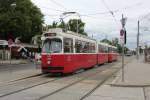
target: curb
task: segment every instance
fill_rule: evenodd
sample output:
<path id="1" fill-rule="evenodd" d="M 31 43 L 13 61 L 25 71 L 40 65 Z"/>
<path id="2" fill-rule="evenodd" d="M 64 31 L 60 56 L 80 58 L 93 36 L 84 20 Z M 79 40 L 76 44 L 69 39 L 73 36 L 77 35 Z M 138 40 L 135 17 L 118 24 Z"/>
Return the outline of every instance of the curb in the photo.
<path id="1" fill-rule="evenodd" d="M 109 84 L 110 86 L 119 87 L 150 87 L 150 84 L 140 85 L 128 84 Z"/>

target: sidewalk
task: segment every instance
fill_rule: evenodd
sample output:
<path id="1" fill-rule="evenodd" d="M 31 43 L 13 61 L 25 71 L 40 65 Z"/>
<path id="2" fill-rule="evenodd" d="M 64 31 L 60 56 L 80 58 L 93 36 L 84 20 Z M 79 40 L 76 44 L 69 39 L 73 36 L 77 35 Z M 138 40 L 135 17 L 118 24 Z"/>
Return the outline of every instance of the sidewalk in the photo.
<path id="1" fill-rule="evenodd" d="M 92 94 L 85 100 L 150 100 L 150 63 L 144 63 L 143 59 L 145 58 L 141 57 L 138 61 L 135 59 L 130 63 L 127 64 L 124 69 L 124 81 L 122 81 L 121 72 L 121 70 L 118 72 L 116 76 L 117 76 L 113 81 L 107 84 L 107 83 L 100 87 Z"/>
<path id="2" fill-rule="evenodd" d="M 125 86 L 130 87 L 128 86 L 134 87 L 132 86 L 137 87 L 143 87 L 150 86 L 150 63 L 144 63 L 144 58 L 142 57 L 138 60 L 134 59 L 131 63 L 127 64 L 124 68 L 124 81 L 122 81 L 121 73 L 122 73 L 120 69 L 120 71 L 117 75 L 116 79 L 112 82 L 112 85 L 121 86 Z"/>
<path id="3" fill-rule="evenodd" d="M 0 60 L 0 66 L 3 65 L 16 64 L 24 64 L 29 63 L 29 61 L 22 59 L 16 60 L 12 59 L 11 61 L 9 60 Z"/>

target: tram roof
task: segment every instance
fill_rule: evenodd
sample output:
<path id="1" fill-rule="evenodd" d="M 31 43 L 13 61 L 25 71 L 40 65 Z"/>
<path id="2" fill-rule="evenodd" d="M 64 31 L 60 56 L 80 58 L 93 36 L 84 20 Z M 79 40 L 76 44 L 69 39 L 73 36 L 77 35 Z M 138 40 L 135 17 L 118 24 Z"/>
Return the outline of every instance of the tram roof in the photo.
<path id="1" fill-rule="evenodd" d="M 87 40 L 90 41 L 88 40 L 95 42 L 96 42 L 96 40 L 90 37 L 80 34 L 70 31 L 65 32 L 60 28 L 54 28 L 50 29 L 44 33 L 43 34 L 43 35 L 47 33 L 55 33 L 65 37 L 65 36 L 67 37 L 74 38 L 72 37 L 79 39 Z"/>

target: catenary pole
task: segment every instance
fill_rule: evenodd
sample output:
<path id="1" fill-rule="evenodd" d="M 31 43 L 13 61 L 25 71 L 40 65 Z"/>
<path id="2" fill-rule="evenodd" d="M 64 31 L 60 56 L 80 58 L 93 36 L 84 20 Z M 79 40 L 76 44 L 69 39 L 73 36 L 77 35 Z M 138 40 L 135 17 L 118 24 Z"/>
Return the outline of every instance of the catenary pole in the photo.
<path id="1" fill-rule="evenodd" d="M 137 40 L 137 61 L 139 58 L 139 19 L 138 21 L 138 27 Z"/>

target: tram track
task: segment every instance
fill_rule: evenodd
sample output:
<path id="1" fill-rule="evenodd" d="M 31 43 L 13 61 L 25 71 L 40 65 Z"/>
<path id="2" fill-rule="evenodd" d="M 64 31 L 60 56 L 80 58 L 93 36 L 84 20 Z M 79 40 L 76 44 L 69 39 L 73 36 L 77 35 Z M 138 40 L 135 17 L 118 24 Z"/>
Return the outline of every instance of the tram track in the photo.
<path id="1" fill-rule="evenodd" d="M 82 100 L 89 96 L 91 94 L 99 87 L 104 83 L 106 82 L 104 81 L 107 81 L 113 74 L 117 72 L 120 68 L 109 67 L 111 68 L 109 69 L 105 69 L 108 70 L 113 70 L 110 74 L 105 76 L 104 74 L 104 76 L 105 78 L 97 83 L 98 84 L 94 84 L 96 85 L 85 94 L 78 99 L 78 100 Z M 48 98 L 54 95 L 55 94 L 59 95 L 60 94 L 56 94 L 60 92 L 63 93 L 61 92 L 66 89 L 81 82 L 87 79 L 89 79 L 89 77 L 86 77 L 78 81 L 73 83 L 66 86 L 51 93 L 39 98 L 40 99 L 35 99 L 38 100 L 48 100 L 52 98 Z M 100 76 L 99 73 L 96 73 L 90 76 L 91 77 L 98 75 L 97 76 L 97 77 Z M 115 66 L 120 66 L 121 63 L 120 63 Z M 126 61 L 126 64 L 130 62 L 128 61 Z M 114 64 L 111 64 L 111 66 L 114 66 Z M 51 97 L 54 99 L 55 100 L 55 97 Z"/>
<path id="2" fill-rule="evenodd" d="M 9 88 L 10 87 L 16 87 L 16 88 L 13 89 L 15 90 L 10 90 L 3 94 L 4 93 L 0 93 L 0 98 L 3 97 L 13 94 L 26 90 L 37 86 L 51 82 L 60 79 L 58 78 L 50 78 L 48 77 L 44 80 L 43 81 L 43 77 L 47 77 L 46 76 L 45 74 L 40 74 L 42 75 L 27 78 L 25 78 L 14 81 L 11 82 L 2 86 L 0 86 L 0 92 L 2 89 L 2 91 Z M 23 84 L 24 82 L 28 83 L 26 82 L 30 83 L 32 81 L 35 80 L 35 82 L 30 85 L 24 86 L 23 88 L 19 85 L 23 85 L 21 86 L 25 85 Z M 39 82 L 38 79 L 41 79 Z M 18 86 L 16 85 L 20 86 L 21 87 L 17 87 Z"/>
<path id="3" fill-rule="evenodd" d="M 61 88 L 51 93 L 41 97 L 35 100 L 45 100 L 45 99 L 48 100 L 49 98 L 48 97 L 49 97 L 55 94 L 56 94 L 68 88 L 73 86 L 84 81 L 84 80 L 88 79 L 89 77 L 86 77 L 82 79 L 75 82 L 66 86 Z M 99 87 L 103 82 L 101 83 L 101 82 L 98 85 L 96 85 L 97 86 L 85 95 L 85 97 L 94 91 L 95 91 L 96 88 Z M 100 72 L 94 73 L 93 75 L 90 75 L 90 77 L 92 77 L 94 76 Z M 83 100 L 84 99 L 84 96 L 83 97 L 82 96 L 80 100 Z M 47 99 L 48 98 L 48 99 Z"/>
<path id="4" fill-rule="evenodd" d="M 0 87 L 6 85 L 12 84 L 16 82 L 28 79 L 36 77 L 43 76 L 45 74 L 40 73 L 38 74 L 27 76 L 20 78 L 14 79 L 9 81 L 3 82 L 5 83 L 0 83 Z"/>
<path id="5" fill-rule="evenodd" d="M 72 82 L 71 83 L 67 82 L 70 84 L 66 84 L 63 86 L 61 86 L 56 89 L 53 90 L 55 91 L 48 92 L 44 95 L 40 96 L 37 95 L 37 97 L 29 99 L 30 100 L 42 100 L 48 97 L 58 93 L 64 90 L 81 82 L 89 78 L 90 77 L 95 76 L 95 75 L 104 71 L 107 69 L 111 68 L 114 69 L 119 69 L 117 68 L 112 68 L 112 66 L 117 66 L 119 65 L 120 67 L 120 62 L 114 62 L 112 63 L 103 65 L 99 67 L 96 67 L 78 74 L 72 75 L 65 77 L 58 78 L 54 78 L 44 82 L 38 83 L 40 84 L 36 84 L 29 86 L 28 86 L 24 88 L 15 90 L 16 91 L 10 91 L 0 96 L 0 99 L 2 99 L 6 97 L 6 98 L 13 97 L 11 98 L 16 97 L 17 97 L 21 95 L 25 96 L 23 94 L 27 92 L 25 91 L 30 91 L 35 89 L 33 88 L 38 88 L 44 85 L 49 84 L 48 86 L 50 86 L 49 89 L 56 83 L 56 84 L 58 83 L 60 84 L 61 82 L 64 83 L 68 81 L 72 79 Z M 99 83 L 99 85 L 96 85 L 95 88 L 91 89 L 84 97 L 82 95 L 81 99 L 79 100 L 82 100 L 82 98 L 86 97 L 92 93 L 96 88 L 100 86 L 101 83 Z M 21 81 L 25 80 L 24 78 L 23 80 L 19 80 Z M 33 93 L 34 96 L 34 91 L 32 91 Z M 77 80 L 75 79 L 76 77 L 77 79 Z M 1 94 L 3 93 L 0 93 L 0 95 Z M 65 81 L 66 79 L 67 81 Z M 0 90 L 1 91 L 1 87 Z M 5 98 L 4 100 L 6 100 Z"/>
<path id="6" fill-rule="evenodd" d="M 35 100 L 42 100 L 52 95 L 62 91 L 63 90 L 68 88 L 72 86 L 85 80 L 89 78 L 90 77 L 96 76 L 95 75 L 100 73 L 101 72 L 105 71 L 105 67 L 103 70 L 102 68 L 101 70 L 94 73 L 90 75 L 87 75 L 87 77 L 85 77 L 72 83 L 61 88 L 48 94 L 41 97 Z M 109 64 L 109 66 L 107 68 L 111 66 L 110 65 L 112 66 L 116 64 L 114 63 L 113 63 Z M 99 68 L 98 66 L 96 69 Z M 104 66 L 106 67 L 107 65 Z M 82 99 L 81 98 L 81 100 L 82 100 Z"/>
<path id="7" fill-rule="evenodd" d="M 64 80 L 62 79 L 70 77 L 72 79 L 74 77 L 80 77 L 80 75 L 82 75 L 83 73 L 83 75 L 84 78 L 81 79 L 77 81 L 70 84 L 68 85 L 70 86 L 63 87 L 53 92 L 53 95 L 56 91 L 57 92 L 66 88 L 79 82 L 85 79 L 86 78 L 88 77 L 84 77 L 84 75 L 87 76 L 87 75 L 84 74 L 87 74 L 89 72 L 94 71 L 92 72 L 97 71 L 96 73 L 97 73 L 101 70 L 102 72 L 105 68 L 104 67 L 108 67 L 108 65 L 106 65 L 103 67 L 101 65 L 101 68 L 99 67 L 88 70 L 82 73 L 79 73 L 77 74 L 66 77 L 59 78 L 55 78 L 45 82 L 42 82 L 38 84 L 33 85 L 20 89 L 18 89 L 14 91 L 10 91 L 4 94 L 2 93 L 0 93 L 1 94 L 0 97 L 1 98 L 14 94 L 16 94 L 29 89 L 40 86 L 46 84 L 54 82 L 58 80 Z M 10 84 L 12 85 L 16 85 L 16 83 L 14 84 Z M 109 66 L 112 65 L 111 63 Z M 99 69 L 99 70 L 96 69 L 100 68 Z M 8 88 L 9 87 L 5 88 L 8 89 Z M 95 74 L 94 72 L 93 74 Z M 0 89 L 1 91 L 1 87 Z M 91 74 L 90 75 L 91 77 Z"/>

